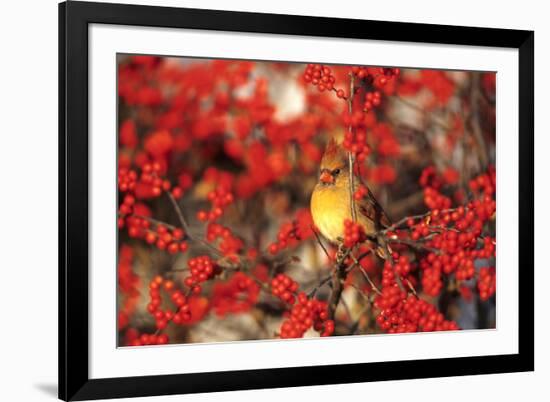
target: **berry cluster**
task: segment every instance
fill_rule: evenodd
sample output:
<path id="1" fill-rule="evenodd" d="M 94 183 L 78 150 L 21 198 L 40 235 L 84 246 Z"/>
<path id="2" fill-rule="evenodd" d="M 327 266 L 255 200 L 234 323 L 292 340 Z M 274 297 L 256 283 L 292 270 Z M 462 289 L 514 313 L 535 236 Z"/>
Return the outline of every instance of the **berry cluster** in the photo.
<path id="1" fill-rule="evenodd" d="M 313 224 L 310 211 L 306 209 L 301 209 L 296 212 L 295 220 L 282 224 L 277 235 L 277 241 L 272 243 L 267 247 L 270 254 L 274 255 L 287 248 L 294 247 L 302 241 L 307 239 L 313 236 L 313 232 L 311 228 Z"/>
<path id="2" fill-rule="evenodd" d="M 132 265 L 133 263 L 133 249 L 127 245 L 123 245 L 119 250 L 118 273 L 118 285 L 122 296 L 122 301 L 118 316 L 118 328 L 121 329 L 126 327 L 130 323 L 130 318 L 136 309 L 137 304 L 139 300 L 140 294 L 139 290 L 140 280 L 139 276 L 134 273 Z"/>
<path id="3" fill-rule="evenodd" d="M 419 265 L 423 272 L 422 281 L 424 292 L 432 296 L 438 296 L 443 286 L 441 274 L 449 275 L 454 273 L 457 280 L 462 281 L 471 279 L 475 273 L 475 260 L 495 257 L 495 240 L 488 236 L 482 236 L 482 231 L 485 224 L 494 215 L 496 206 L 495 200 L 486 195 L 465 205 L 451 210 L 443 210 L 435 209 L 425 218 L 417 223 L 412 218 L 406 222 L 410 229 L 411 239 L 415 241 L 425 239 L 424 244 L 429 250 L 438 250 L 438 252 L 429 252 L 420 259 Z"/>
<path id="4" fill-rule="evenodd" d="M 157 197 L 161 195 L 163 190 L 166 191 L 170 190 L 171 186 L 170 182 L 167 180 L 163 180 L 160 176 L 163 170 L 161 164 L 157 162 L 153 163 L 154 164 L 147 163 L 142 166 L 142 172 L 140 178 L 140 182 L 151 187 L 151 195 Z"/>
<path id="5" fill-rule="evenodd" d="M 379 106 L 380 106 L 381 102 L 381 93 L 378 91 L 375 91 L 371 92 L 367 92 L 365 95 L 365 101 L 363 107 L 363 109 L 366 113 Z"/>
<path id="6" fill-rule="evenodd" d="M 117 181 L 119 190 L 123 192 L 132 191 L 135 189 L 138 176 L 136 171 L 125 168 L 120 168 L 118 172 L 118 177 Z"/>
<path id="7" fill-rule="evenodd" d="M 200 284 L 214 277 L 219 272 L 219 268 L 210 257 L 205 255 L 192 258 L 188 261 L 188 266 L 190 270 L 190 275 L 184 279 L 184 284 L 191 289 L 192 293 L 200 293 L 202 289 Z"/>
<path id="8" fill-rule="evenodd" d="M 366 239 L 366 235 L 364 231 L 363 226 L 359 223 L 345 218 L 344 223 L 344 238 L 343 245 L 349 249 L 353 248 L 356 245 L 365 241 Z"/>
<path id="9" fill-rule="evenodd" d="M 271 280 L 271 293 L 275 296 L 279 298 L 283 301 L 289 304 L 294 304 L 296 299 L 295 295 L 299 287 L 298 283 L 290 278 L 290 277 L 282 273 L 280 273 Z"/>
<path id="10" fill-rule="evenodd" d="M 165 250 L 170 254 L 174 254 L 187 251 L 188 245 L 185 232 L 181 229 L 171 225 L 160 223 L 147 218 L 150 213 L 142 204 L 136 204 L 131 212 L 136 215 L 120 216 L 118 222 L 119 228 L 127 226 L 128 235 L 132 238 L 144 239 L 149 244 L 153 245 L 160 250 Z M 125 200 L 119 210 L 122 215 L 123 207 L 127 205 Z M 126 195 L 125 199 L 133 196 Z"/>
<path id="11" fill-rule="evenodd" d="M 133 207 L 135 203 L 135 198 L 134 196 L 130 194 L 126 194 L 123 199 L 123 202 L 120 204 L 119 209 L 119 216 L 123 217 L 132 213 L 133 211 Z"/>
<path id="12" fill-rule="evenodd" d="M 249 276 L 242 272 L 236 272 L 225 282 L 218 282 L 214 284 L 212 295 L 212 306 L 213 310 L 218 316 L 222 317 L 228 314 L 236 314 L 249 311 L 253 305 L 257 302 L 259 296 L 260 288 L 258 284 Z"/>
<path id="13" fill-rule="evenodd" d="M 447 209 L 451 207 L 452 202 L 450 198 L 442 194 L 436 189 L 432 187 L 426 187 L 424 190 L 424 202 L 428 208 L 433 209 Z"/>
<path id="14" fill-rule="evenodd" d="M 399 254 L 395 252 L 391 255 L 394 261 L 394 269 L 397 274 L 401 277 L 405 277 L 409 275 L 411 271 L 414 267 L 411 263 L 409 259 L 406 255 L 399 255 Z"/>
<path id="15" fill-rule="evenodd" d="M 161 290 L 163 286 L 166 291 L 171 291 L 174 289 L 174 285 L 173 281 L 165 281 L 161 276 L 157 276 L 149 283 L 149 292 L 150 300 L 146 310 L 155 318 L 157 330 L 163 330 L 174 317 L 174 312 L 168 309 L 162 310 L 162 303 Z"/>
<path id="16" fill-rule="evenodd" d="M 400 256 L 398 252 L 393 252 L 390 259 L 385 260 L 382 272 L 382 277 L 381 284 L 383 289 L 392 288 L 397 284 L 396 279 L 396 272 L 401 279 L 407 279 L 412 283 L 416 282 L 414 278 L 410 273 L 414 269 L 414 265 L 409 261 L 409 258 L 404 255 Z"/>
<path id="17" fill-rule="evenodd" d="M 435 306 L 413 295 L 408 295 L 405 291 L 400 289 L 395 279 L 394 269 L 402 272 L 409 261 L 394 253 L 393 258 L 398 257 L 393 268 L 387 260 L 383 270 L 382 290 L 375 300 L 375 306 L 380 310 L 376 320 L 380 328 L 389 333 L 453 330 L 458 329 L 457 324 L 453 321 L 445 320 L 444 315 L 437 311 Z"/>
<path id="18" fill-rule="evenodd" d="M 339 98 L 345 99 L 345 94 L 344 90 L 340 89 L 336 89 L 334 86 L 335 82 L 335 76 L 333 75 L 331 70 L 328 66 L 315 64 L 308 64 L 303 75 L 303 79 L 306 83 L 310 83 L 315 86 L 316 86 L 319 91 L 322 92 L 326 90 L 330 91 L 334 90 Z"/>
<path id="19" fill-rule="evenodd" d="M 141 173 L 140 175 L 134 170 L 123 167 L 120 168 L 118 174 L 118 187 L 121 192 L 130 192 L 134 194 L 136 198 L 143 199 L 159 197 L 162 193 L 171 191 L 171 195 L 178 199 L 182 197 L 183 193 L 183 189 L 179 186 L 172 187 L 170 181 L 161 177 L 163 170 L 162 164 L 158 162 L 152 163 L 144 163 L 141 168 Z"/>
<path id="20" fill-rule="evenodd" d="M 484 267 L 479 270 L 478 276 L 479 275 L 477 283 L 479 294 L 481 300 L 487 300 L 495 293 L 496 289 L 496 271 L 494 267 Z"/>
<path id="21" fill-rule="evenodd" d="M 296 242 L 300 240 L 297 235 L 295 222 L 288 222 L 281 225 L 277 237 L 277 242 L 271 243 L 268 248 L 269 252 L 274 255 L 288 247 L 295 244 Z"/>
<path id="22" fill-rule="evenodd" d="M 226 256 L 234 256 L 240 252 L 243 249 L 244 245 L 243 241 L 238 237 L 233 234 L 230 229 L 214 222 L 210 222 L 207 227 L 207 231 L 206 238 L 209 242 L 215 242 L 216 240 L 221 239 L 221 241 L 218 246 L 222 254 Z"/>
<path id="23" fill-rule="evenodd" d="M 437 173 L 435 166 L 431 165 L 423 169 L 420 176 L 419 181 L 420 185 L 424 188 L 427 187 L 431 187 L 437 189 L 441 188 L 444 184 L 441 178 Z"/>
<path id="24" fill-rule="evenodd" d="M 162 250 L 165 249 L 171 254 L 175 254 L 178 252 L 185 252 L 188 248 L 187 242 L 183 241 L 185 237 L 185 233 L 182 229 L 174 227 L 170 227 L 160 224 L 156 225 L 156 232 L 152 231 L 148 231 L 145 237 L 146 242 L 150 244 L 155 244 L 157 248 Z"/>
<path id="25" fill-rule="evenodd" d="M 474 259 L 464 258 L 464 255 L 456 255 L 461 260 L 456 270 L 455 275 L 456 279 L 460 281 L 464 281 L 473 278 L 475 271 Z"/>
<path id="26" fill-rule="evenodd" d="M 175 283 L 171 280 L 166 280 L 160 276 L 156 276 L 150 283 L 149 288 L 150 299 L 146 309 L 155 319 L 157 331 L 163 331 L 170 321 L 177 325 L 190 324 L 199 320 L 205 315 L 208 310 L 208 304 L 204 298 L 198 298 L 193 296 L 189 297 L 183 294 L 180 290 L 176 289 Z M 176 308 L 175 312 L 169 309 L 162 310 L 162 303 L 161 290 L 163 290 L 169 294 L 171 301 Z"/>
<path id="27" fill-rule="evenodd" d="M 486 195 L 490 196 L 494 194 L 496 190 L 496 171 L 494 166 L 490 166 L 487 173 L 482 174 L 476 177 L 469 182 L 469 186 L 471 190 L 475 193 L 482 193 Z"/>
<path id="28" fill-rule="evenodd" d="M 201 221 L 214 221 L 222 216 L 224 212 L 224 208 L 231 204 L 234 200 L 233 194 L 229 190 L 223 186 L 221 186 L 208 193 L 207 197 L 210 202 L 212 206 L 211 211 L 200 210 L 197 214 L 197 219 Z"/>
<path id="29" fill-rule="evenodd" d="M 147 333 L 140 334 L 137 332 L 131 331 L 127 331 L 126 342 L 127 346 L 138 346 L 157 345 L 161 345 L 168 344 L 169 339 L 168 335 L 164 334 L 145 334 Z"/>
<path id="30" fill-rule="evenodd" d="M 355 129 L 346 131 L 344 135 L 343 145 L 345 149 L 352 153 L 358 162 L 362 162 L 365 161 L 370 151 L 370 149 L 367 143 L 367 133 L 361 122 L 356 123 L 357 118 L 361 119 L 363 116 L 362 112 L 357 112 L 350 119 L 346 113 L 344 116 L 344 124 L 348 126 L 355 126 Z"/>
<path id="31" fill-rule="evenodd" d="M 320 332 L 320 336 L 330 336 L 334 331 L 334 321 L 329 319 L 326 302 L 321 301 L 314 299 L 308 299 L 305 293 L 300 293 L 297 298 L 297 303 L 293 306 L 287 319 L 281 324 L 280 335 L 281 338 L 298 338 L 303 337 L 307 330 L 313 327 L 315 331 Z"/>
<path id="32" fill-rule="evenodd" d="M 416 225 L 414 219 L 410 218 L 409 218 L 407 222 L 407 224 L 411 229 L 411 238 L 416 241 L 417 240 L 423 237 L 427 236 L 431 233 L 430 228 L 428 224 L 426 221 L 422 221 L 417 224 Z"/>
<path id="33" fill-rule="evenodd" d="M 354 66 L 351 70 L 354 75 L 358 78 L 365 81 L 367 84 L 371 84 L 379 88 L 385 86 L 388 82 L 396 77 L 400 74 L 400 69 L 398 68 L 366 67 L 368 66 Z"/>
<path id="34" fill-rule="evenodd" d="M 444 180 L 438 175 L 435 166 L 428 166 L 423 170 L 419 180 L 420 185 L 424 188 L 424 203 L 431 209 L 447 209 L 451 207 L 452 202 L 450 198 L 442 194 L 440 190 L 444 183 Z"/>
<path id="35" fill-rule="evenodd" d="M 441 275 L 441 264 L 437 263 L 430 265 L 425 264 L 426 259 L 422 259 L 420 265 L 423 270 L 422 280 L 421 281 L 424 293 L 434 297 L 439 295 L 443 288 L 443 283 Z"/>
<path id="36" fill-rule="evenodd" d="M 201 320 L 209 310 L 210 306 L 209 300 L 203 297 L 195 296 L 186 297 L 179 291 L 172 292 L 172 299 L 179 308 L 177 312 L 174 315 L 172 322 L 177 325 L 191 325 Z"/>
<path id="37" fill-rule="evenodd" d="M 381 311 L 376 320 L 380 328 L 389 333 L 422 332 L 458 330 L 458 325 L 453 321 L 446 320 L 442 313 L 440 313 L 434 305 L 427 302 L 412 295 L 401 297 L 396 295 L 400 293 L 398 288 L 394 287 L 387 290 L 384 288 L 383 295 L 378 297 L 375 303 Z"/>

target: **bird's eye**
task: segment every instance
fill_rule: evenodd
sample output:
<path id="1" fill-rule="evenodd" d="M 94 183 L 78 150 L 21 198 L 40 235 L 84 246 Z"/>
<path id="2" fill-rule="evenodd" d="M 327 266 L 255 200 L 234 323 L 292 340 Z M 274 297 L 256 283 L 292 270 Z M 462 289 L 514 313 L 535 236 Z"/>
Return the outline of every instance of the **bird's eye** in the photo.
<path id="1" fill-rule="evenodd" d="M 340 169 L 336 169 L 332 171 L 333 175 L 338 175 L 340 173 Z"/>

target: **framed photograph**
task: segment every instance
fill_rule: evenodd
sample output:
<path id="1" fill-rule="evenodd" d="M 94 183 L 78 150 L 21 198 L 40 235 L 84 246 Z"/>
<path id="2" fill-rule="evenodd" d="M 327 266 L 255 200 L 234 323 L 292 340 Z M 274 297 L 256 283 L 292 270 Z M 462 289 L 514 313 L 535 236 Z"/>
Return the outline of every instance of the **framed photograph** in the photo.
<path id="1" fill-rule="evenodd" d="M 59 5 L 60 249 L 59 260 L 59 398 L 78 400 L 526 371 L 534 370 L 534 172 L 534 32 L 527 31 L 68 1 Z"/>

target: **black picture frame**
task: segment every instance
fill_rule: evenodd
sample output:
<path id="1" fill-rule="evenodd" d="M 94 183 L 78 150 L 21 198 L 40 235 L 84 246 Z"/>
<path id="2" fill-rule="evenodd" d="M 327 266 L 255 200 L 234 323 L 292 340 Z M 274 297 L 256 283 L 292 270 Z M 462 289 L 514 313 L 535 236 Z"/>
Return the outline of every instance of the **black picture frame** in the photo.
<path id="1" fill-rule="evenodd" d="M 534 371 L 534 32 L 516 30 L 296 16 L 133 5 L 110 4 L 71 1 L 59 4 L 59 398 L 66 400 L 79 400 L 282 387 L 496 373 Z M 519 234 L 519 283 L 519 342 L 517 354 L 405 361 L 204 373 L 97 379 L 89 379 L 88 287 L 89 254 L 88 247 L 88 27 L 92 23 L 295 35 L 513 48 L 519 51 Z"/>

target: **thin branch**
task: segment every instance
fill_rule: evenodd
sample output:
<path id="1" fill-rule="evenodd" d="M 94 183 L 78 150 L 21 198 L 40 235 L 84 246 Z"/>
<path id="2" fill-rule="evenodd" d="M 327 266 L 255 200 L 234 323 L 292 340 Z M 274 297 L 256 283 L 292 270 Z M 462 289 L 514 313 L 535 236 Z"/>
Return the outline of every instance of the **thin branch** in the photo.
<path id="1" fill-rule="evenodd" d="M 339 303 L 343 289 L 343 283 L 346 279 L 347 273 L 346 267 L 344 263 L 348 255 L 351 254 L 351 250 L 348 249 L 344 255 L 339 256 L 336 268 L 333 272 L 332 277 L 332 291 L 329 297 L 328 306 L 329 319 L 333 319 L 337 306 Z M 352 153 L 348 151 L 348 166 L 349 196 L 352 220 L 356 223 L 357 219 L 354 196 L 354 158 Z M 351 71 L 349 74 L 350 82 L 350 88 L 349 95 L 347 99 L 348 112 L 351 117 L 353 111 L 354 83 L 354 75 Z M 351 124 L 348 127 L 348 132 L 353 133 L 353 128 Z"/>
<path id="2" fill-rule="evenodd" d="M 170 192 L 166 192 L 175 210 L 181 225 L 183 229 L 187 232 L 189 232 L 189 226 L 177 201 L 174 196 Z"/>
<path id="3" fill-rule="evenodd" d="M 169 191 L 165 194 L 167 194 L 175 210 L 178 217 L 180 223 L 186 234 L 188 238 L 194 241 L 203 245 L 211 250 L 215 254 L 219 257 L 223 257 L 223 254 L 215 247 L 211 244 L 204 240 L 205 239 L 194 237 L 196 236 L 191 235 L 189 226 L 177 201 L 173 195 Z"/>
<path id="4" fill-rule="evenodd" d="M 435 124 L 447 131 L 451 131 L 450 130 L 449 126 L 438 117 L 431 113 L 423 109 L 414 103 L 407 100 L 399 96 L 395 95 L 390 97 L 396 100 L 405 105 L 413 109 L 427 117 Z"/>
<path id="5" fill-rule="evenodd" d="M 345 265 L 341 264 L 333 271 L 332 280 L 332 291 L 329 297 L 328 304 L 328 311 L 329 319 L 334 319 L 335 312 L 338 305 L 340 301 L 343 290 L 343 285 L 347 274 Z"/>
<path id="6" fill-rule="evenodd" d="M 406 224 L 409 219 L 411 219 L 416 220 L 425 218 L 431 215 L 431 211 L 430 211 L 423 214 L 414 215 L 410 216 L 406 216 L 390 226 L 380 231 L 379 230 L 379 234 L 385 234 L 399 228 L 403 225 Z M 441 209 L 440 214 L 450 213 L 456 211 L 457 208 L 449 208 L 451 209 L 442 210 Z"/>
<path id="7" fill-rule="evenodd" d="M 376 286 L 373 282 L 368 274 L 364 269 L 362 266 L 358 265 L 360 271 L 363 275 L 371 287 L 371 289 L 377 293 L 377 294 L 381 295 L 382 293 Z"/>
<path id="8" fill-rule="evenodd" d="M 313 225 L 311 225 L 311 229 L 315 235 L 317 241 L 323 250 L 325 254 L 329 260 L 330 262 L 331 258 L 329 254 L 328 251 L 322 242 L 319 235 Z"/>
<path id="9" fill-rule="evenodd" d="M 161 225 L 164 226 L 169 229 L 172 230 L 176 229 L 177 227 L 173 225 L 163 221 L 150 217 L 134 213 L 130 215 L 148 221 L 157 225 Z"/>
<path id="10" fill-rule="evenodd" d="M 359 264 L 360 261 L 364 258 L 370 254 L 374 252 L 374 249 L 370 248 L 370 249 L 366 251 L 359 255 L 356 259 L 356 263 Z"/>
<path id="11" fill-rule="evenodd" d="M 405 283 L 406 281 L 407 285 L 411 291 L 413 295 L 417 298 L 418 298 L 417 292 L 416 291 L 414 287 L 408 278 L 405 278 Z"/>
<path id="12" fill-rule="evenodd" d="M 348 160 L 349 178 L 348 176 L 349 184 L 349 190 L 350 204 L 352 219 L 355 223 L 357 220 L 357 215 L 355 206 L 354 191 L 355 186 L 354 185 L 354 157 L 352 153 L 348 151 Z M 351 118 L 353 111 L 354 78 L 354 74 L 351 72 L 349 73 L 350 81 L 350 95 L 347 100 L 348 106 L 348 112 Z M 353 128 L 351 122 L 348 128 L 348 132 L 351 133 L 353 132 Z"/>
<path id="13" fill-rule="evenodd" d="M 310 298 L 314 296 L 318 291 L 318 290 L 326 284 L 331 281 L 332 277 L 332 275 L 328 275 L 328 276 L 324 278 L 308 293 L 308 297 Z"/>
<path id="14" fill-rule="evenodd" d="M 167 324 L 171 322 L 176 315 L 180 313 L 182 309 L 186 306 L 188 306 L 187 302 L 186 304 L 184 304 L 177 309 L 175 314 L 173 314 L 172 318 L 168 319 L 167 320 Z M 191 288 L 189 288 L 185 293 L 185 297 L 187 300 L 190 296 L 192 292 Z M 156 336 L 158 336 L 163 330 L 164 329 L 157 328 L 157 329 L 154 334 Z"/>
<path id="15" fill-rule="evenodd" d="M 404 244 L 414 248 L 418 250 L 426 250 L 432 252 L 436 254 L 441 254 L 441 250 L 427 246 L 425 244 L 421 242 L 408 239 L 398 238 L 387 238 L 386 236 L 385 240 L 389 243 L 393 243 Z M 429 236 L 423 239 L 429 240 Z"/>
<path id="16" fill-rule="evenodd" d="M 378 235 L 377 237 L 377 241 L 380 246 L 384 251 L 384 256 L 383 258 L 390 263 L 392 270 L 394 273 L 395 279 L 398 286 L 401 291 L 404 291 L 405 289 L 402 282 L 400 277 L 397 273 L 395 269 L 395 266 L 390 247 L 389 246 L 386 240 L 386 237 L 382 235 Z"/>

